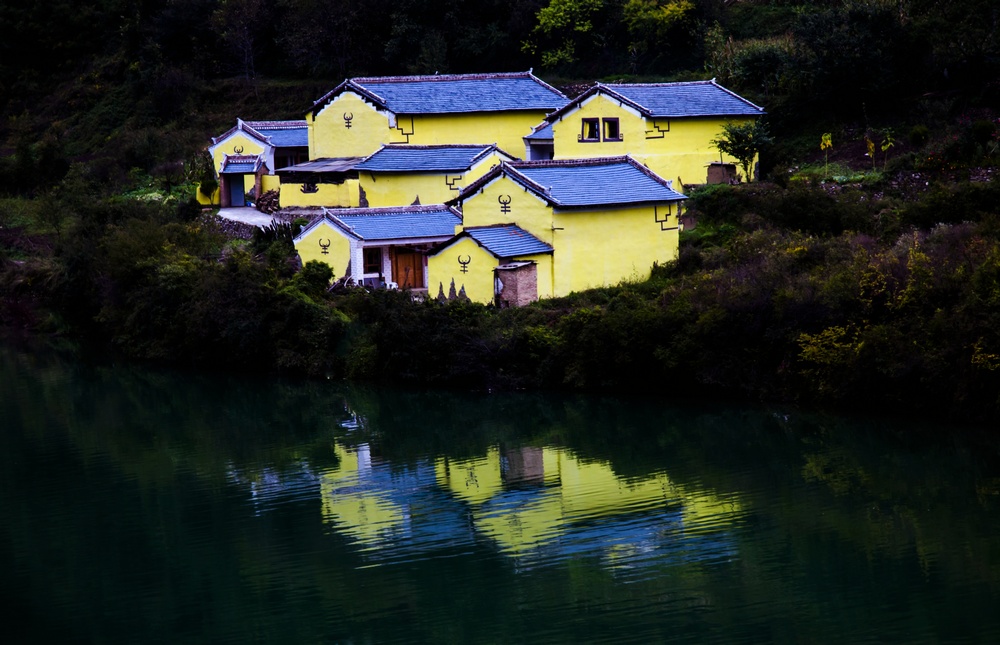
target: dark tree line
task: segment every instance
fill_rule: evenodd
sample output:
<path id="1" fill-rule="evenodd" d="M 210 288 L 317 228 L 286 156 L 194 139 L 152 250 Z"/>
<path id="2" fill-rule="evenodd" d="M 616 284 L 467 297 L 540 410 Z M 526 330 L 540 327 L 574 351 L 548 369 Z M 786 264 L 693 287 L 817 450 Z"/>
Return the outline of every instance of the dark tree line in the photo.
<path id="1" fill-rule="evenodd" d="M 0 5 L 0 194 L 34 194 L 63 175 L 73 161 L 85 161 L 88 183 L 122 185 L 131 169 L 161 174 L 202 148 L 207 137 L 231 125 L 233 118 L 293 118 L 331 86 L 347 76 L 525 70 L 532 67 L 545 78 L 589 81 L 595 79 L 677 80 L 712 77 L 767 108 L 775 137 L 782 141 L 818 122 L 866 119 L 924 124 L 932 129 L 966 109 L 1000 104 L 1000 7 L 993 0 L 960 0 L 943 4 L 926 0 L 589 0 L 110 0 L 40 3 L 26 0 L 8 0 Z"/>

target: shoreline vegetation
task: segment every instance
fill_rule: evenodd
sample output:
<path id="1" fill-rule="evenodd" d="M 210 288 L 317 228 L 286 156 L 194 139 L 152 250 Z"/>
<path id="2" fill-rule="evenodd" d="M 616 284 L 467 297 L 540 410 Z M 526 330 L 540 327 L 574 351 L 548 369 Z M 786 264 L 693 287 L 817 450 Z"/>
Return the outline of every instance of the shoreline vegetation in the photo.
<path id="1" fill-rule="evenodd" d="M 996 2 L 964 0 L 943 5 L 926 0 L 746 1 L 531 0 L 468 13 L 435 2 L 324 7 L 306 2 L 152 1 L 127 10 L 115 0 L 100 0 L 83 11 L 55 11 L 17 2 L 0 11 L 0 26 L 9 37 L 0 47 L 0 207 L 0 329 L 72 342 L 84 350 L 188 369 L 224 369 L 467 389 L 563 389 L 633 392 L 682 397 L 704 394 L 979 421 L 1000 419 L 1000 44 Z M 209 138 L 240 118 L 300 119 L 303 107 L 350 76 L 526 70 L 573 94 L 593 80 L 649 82 L 715 78 L 765 109 L 773 144 L 760 153 L 759 182 L 686 188 L 688 213 L 698 224 L 682 234 L 678 261 L 654 268 L 651 279 L 587 291 L 517 309 L 495 309 L 457 300 L 417 302 L 402 292 L 328 291 L 329 270 L 295 260 L 289 226 L 247 236 L 227 228 L 193 201 L 195 182 L 213 179 L 203 152 Z"/>
<path id="2" fill-rule="evenodd" d="M 693 191 L 688 207 L 699 225 L 683 235 L 679 260 L 654 269 L 651 280 L 591 290 L 518 308 L 500 309 L 460 300 L 414 302 L 406 291 L 327 290 L 331 274 L 325 265 L 297 266 L 289 226 L 275 226 L 242 241 L 220 231 L 217 219 L 183 200 L 87 199 L 61 203 L 65 218 L 49 233 L 29 234 L 30 226 L 4 225 L 0 321 L 5 327 L 64 337 L 122 358 L 192 369 L 219 369 L 479 390 L 544 389 L 644 393 L 681 397 L 711 392 L 730 397 L 832 407 L 926 414 L 980 421 L 996 419 L 1000 410 L 1000 181 L 935 183 L 910 196 L 890 187 L 896 179 L 883 177 L 872 185 L 799 181 L 710 186 Z M 42 203 L 22 203 L 44 220 Z"/>

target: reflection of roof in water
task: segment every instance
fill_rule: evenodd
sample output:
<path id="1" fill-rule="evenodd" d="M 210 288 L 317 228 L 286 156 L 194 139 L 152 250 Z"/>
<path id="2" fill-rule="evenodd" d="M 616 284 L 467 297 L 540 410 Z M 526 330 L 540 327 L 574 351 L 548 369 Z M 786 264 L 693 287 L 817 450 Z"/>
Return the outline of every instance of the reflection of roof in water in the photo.
<path id="1" fill-rule="evenodd" d="M 314 499 L 319 487 L 318 480 L 309 463 L 304 461 L 297 463 L 294 467 L 281 470 L 266 468 L 254 473 L 247 473 L 230 466 L 226 477 L 232 483 L 249 488 L 251 501 L 258 512 L 274 509 L 282 504 L 296 500 Z"/>

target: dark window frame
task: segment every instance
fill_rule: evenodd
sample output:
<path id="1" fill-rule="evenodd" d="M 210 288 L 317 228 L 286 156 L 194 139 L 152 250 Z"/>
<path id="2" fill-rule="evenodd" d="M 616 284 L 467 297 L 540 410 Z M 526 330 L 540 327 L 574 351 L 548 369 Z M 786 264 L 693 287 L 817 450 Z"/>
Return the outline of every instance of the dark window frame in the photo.
<path id="1" fill-rule="evenodd" d="M 616 117 L 602 118 L 602 135 L 604 141 L 622 141 L 623 139 L 620 126 L 620 119 Z M 614 128 L 614 136 L 609 136 L 609 126 L 613 124 Z"/>
<path id="2" fill-rule="evenodd" d="M 601 126 L 599 118 L 581 118 L 581 132 L 579 136 L 579 142 L 601 142 Z M 588 137 L 588 126 L 590 126 L 593 136 Z"/>
<path id="3" fill-rule="evenodd" d="M 365 247 L 363 250 L 363 275 L 376 274 L 382 275 L 383 261 L 383 251 L 381 247 Z M 377 253 L 377 263 L 370 261 L 369 254 L 373 255 Z M 370 270 L 373 266 L 375 270 Z"/>

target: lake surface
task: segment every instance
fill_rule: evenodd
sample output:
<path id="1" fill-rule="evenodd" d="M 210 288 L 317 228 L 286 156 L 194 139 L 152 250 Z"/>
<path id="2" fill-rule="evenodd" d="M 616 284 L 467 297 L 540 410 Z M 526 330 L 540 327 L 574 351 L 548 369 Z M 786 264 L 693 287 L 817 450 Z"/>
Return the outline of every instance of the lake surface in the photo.
<path id="1" fill-rule="evenodd" d="M 5 607 L 4 642 L 191 643 L 748 643 L 1000 643 L 1000 444 L 989 432 L 880 420 L 809 415 L 794 410 L 572 396 L 423 393 L 168 372 L 125 366 L 92 366 L 44 352 L 0 346 L 0 599 Z"/>

